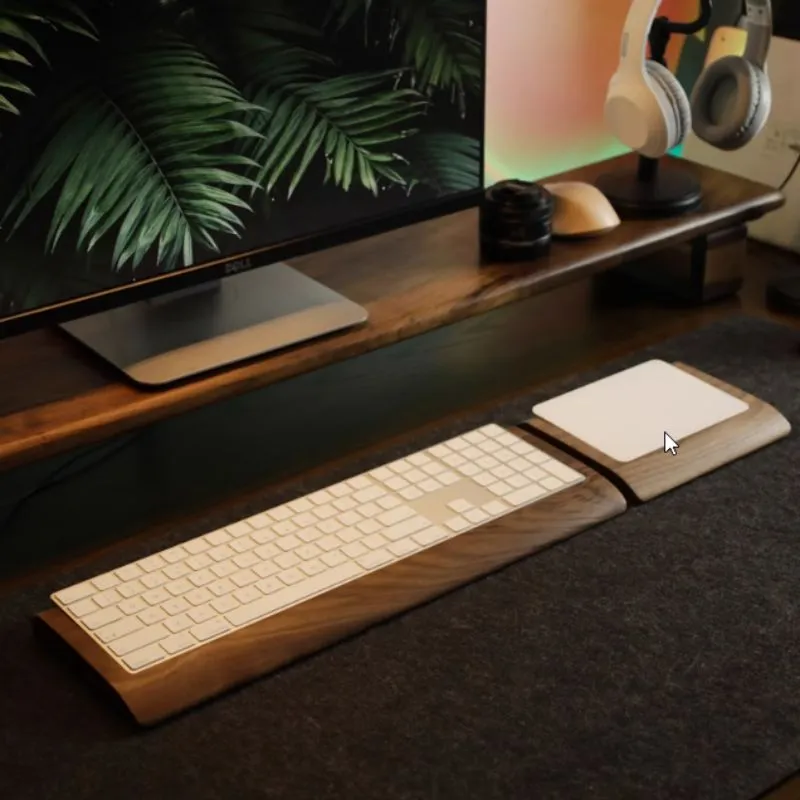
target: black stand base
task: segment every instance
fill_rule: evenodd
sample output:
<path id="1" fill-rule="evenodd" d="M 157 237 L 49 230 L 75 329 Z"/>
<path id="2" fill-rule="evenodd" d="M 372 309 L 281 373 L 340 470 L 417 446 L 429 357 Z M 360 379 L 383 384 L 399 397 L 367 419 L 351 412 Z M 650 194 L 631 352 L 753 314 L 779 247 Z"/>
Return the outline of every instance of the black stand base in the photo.
<path id="1" fill-rule="evenodd" d="M 777 279 L 769 283 L 766 290 L 766 303 L 773 310 L 794 315 L 800 315 L 800 273 L 790 276 Z"/>
<path id="2" fill-rule="evenodd" d="M 636 168 L 602 175 L 595 182 L 596 187 L 606 196 L 621 216 L 628 217 L 654 217 L 671 216 L 691 211 L 698 207 L 702 199 L 702 190 L 697 180 L 686 171 L 675 167 L 667 167 L 662 165 L 652 180 L 642 180 Z"/>

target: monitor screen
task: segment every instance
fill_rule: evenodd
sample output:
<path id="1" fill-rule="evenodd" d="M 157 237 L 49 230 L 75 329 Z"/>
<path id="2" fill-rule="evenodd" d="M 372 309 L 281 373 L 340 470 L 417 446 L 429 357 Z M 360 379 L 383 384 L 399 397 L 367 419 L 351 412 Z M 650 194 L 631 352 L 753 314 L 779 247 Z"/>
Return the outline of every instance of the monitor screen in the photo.
<path id="1" fill-rule="evenodd" d="M 0 7 L 0 329 L 22 315 L 66 307 L 73 316 L 86 307 L 75 302 L 110 294 L 117 305 L 132 295 L 109 290 L 143 285 L 167 292 L 176 276 L 206 278 L 226 260 L 291 242 L 369 227 L 377 230 L 432 215 L 459 198 L 476 197 L 482 185 L 486 0 L 27 0 Z"/>

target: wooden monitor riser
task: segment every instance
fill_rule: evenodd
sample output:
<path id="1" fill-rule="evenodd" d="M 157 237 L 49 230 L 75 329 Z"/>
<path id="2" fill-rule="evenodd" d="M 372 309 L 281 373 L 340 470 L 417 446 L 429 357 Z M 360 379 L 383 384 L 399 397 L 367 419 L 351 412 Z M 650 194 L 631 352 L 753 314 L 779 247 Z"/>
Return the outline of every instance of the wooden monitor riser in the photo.
<path id="1" fill-rule="evenodd" d="M 68 645 L 116 693 L 139 724 L 150 726 L 363 630 L 376 623 L 421 604 L 542 549 L 623 513 L 627 506 L 622 494 L 594 471 L 518 427 L 512 431 L 586 476 L 586 481 L 396 563 L 140 673 L 127 673 L 60 609 L 53 608 L 36 617 L 37 629 Z"/>
<path id="2" fill-rule="evenodd" d="M 618 462 L 545 420 L 535 417 L 527 421 L 524 426 L 597 468 L 625 490 L 630 499 L 645 502 L 788 436 L 791 430 L 790 424 L 775 408 L 753 396 L 683 363 L 675 363 L 676 367 L 747 403 L 748 410 L 726 421 L 681 440 L 676 456 L 659 450 L 627 463 Z"/>

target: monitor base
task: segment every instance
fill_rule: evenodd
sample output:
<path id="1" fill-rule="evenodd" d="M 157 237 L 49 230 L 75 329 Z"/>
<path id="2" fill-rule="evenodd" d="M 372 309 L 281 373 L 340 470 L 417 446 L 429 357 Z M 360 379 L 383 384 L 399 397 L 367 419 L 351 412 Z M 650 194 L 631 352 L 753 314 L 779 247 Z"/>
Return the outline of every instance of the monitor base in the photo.
<path id="1" fill-rule="evenodd" d="M 138 385 L 150 388 L 162 387 L 364 323 L 369 316 L 365 309 L 285 264 L 278 263 L 234 275 L 187 290 L 136 303 L 62 324 L 61 328 L 125 374 Z"/>

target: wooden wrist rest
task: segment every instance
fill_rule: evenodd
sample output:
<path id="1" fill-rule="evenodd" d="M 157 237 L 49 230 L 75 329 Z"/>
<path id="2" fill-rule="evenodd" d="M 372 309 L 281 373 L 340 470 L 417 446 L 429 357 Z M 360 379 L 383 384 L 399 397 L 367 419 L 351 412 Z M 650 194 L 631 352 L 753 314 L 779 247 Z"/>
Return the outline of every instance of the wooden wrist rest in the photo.
<path id="1" fill-rule="evenodd" d="M 523 423 L 524 427 L 592 466 L 615 483 L 626 495 L 629 501 L 645 502 L 762 448 L 789 435 L 792 426 L 775 408 L 753 396 L 685 364 L 676 362 L 674 366 L 749 404 L 749 409 L 734 417 L 683 439 L 675 456 L 659 450 L 627 463 L 619 462 L 552 424 L 538 417 L 534 417 Z"/>
<path id="2" fill-rule="evenodd" d="M 623 495 L 605 478 L 520 428 L 510 430 L 587 477 L 585 481 L 444 542 L 212 642 L 135 675 L 122 670 L 91 638 L 60 609 L 52 608 L 35 618 L 37 632 L 46 634 L 46 638 L 70 649 L 118 696 L 139 724 L 149 726 L 361 631 L 378 622 L 423 603 L 555 543 L 623 513 L 627 508 Z"/>

